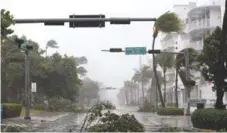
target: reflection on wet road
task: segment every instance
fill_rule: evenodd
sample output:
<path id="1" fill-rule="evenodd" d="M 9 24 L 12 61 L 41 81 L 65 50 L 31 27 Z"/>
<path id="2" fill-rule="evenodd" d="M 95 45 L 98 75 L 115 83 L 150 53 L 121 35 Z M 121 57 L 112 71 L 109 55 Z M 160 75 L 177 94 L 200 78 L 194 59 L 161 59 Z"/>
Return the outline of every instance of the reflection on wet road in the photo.
<path id="1" fill-rule="evenodd" d="M 192 127 L 191 120 L 190 122 L 190 117 L 178 116 L 173 117 L 167 116 L 157 116 L 157 115 L 153 113 L 149 113 L 137 112 L 138 108 L 136 107 L 118 107 L 118 109 L 114 110 L 112 110 L 114 113 L 121 114 L 127 113 L 135 115 L 135 116 L 138 120 L 140 122 L 143 124 L 144 124 L 146 131 L 154 131 L 158 129 L 164 125 L 167 125 L 177 127 Z M 68 113 L 70 114 L 61 118 L 51 122 L 49 121 L 36 123 L 32 125 L 32 131 L 38 131 L 43 132 L 41 131 L 50 132 L 62 132 L 75 131 L 79 131 L 85 116 L 85 113 Z"/>

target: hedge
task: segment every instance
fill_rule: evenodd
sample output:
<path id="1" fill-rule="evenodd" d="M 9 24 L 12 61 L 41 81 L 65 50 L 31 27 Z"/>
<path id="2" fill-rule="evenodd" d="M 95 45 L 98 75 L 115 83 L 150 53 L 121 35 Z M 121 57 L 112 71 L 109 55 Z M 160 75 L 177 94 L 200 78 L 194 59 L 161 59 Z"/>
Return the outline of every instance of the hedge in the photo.
<path id="1" fill-rule="evenodd" d="M 157 114 L 160 115 L 184 115 L 184 109 L 180 108 L 170 107 L 166 108 L 161 108 L 157 109 Z"/>
<path id="2" fill-rule="evenodd" d="M 206 108 L 208 109 L 198 109 L 192 113 L 191 119 L 192 123 L 195 128 L 205 129 L 218 130 L 227 130 L 227 110 L 225 109 L 221 110 L 210 108 Z"/>
<path id="3" fill-rule="evenodd" d="M 22 105 L 13 103 L 4 103 L 2 104 L 3 106 L 3 116 L 1 117 L 6 118 L 8 118 L 19 117 L 21 113 L 22 109 Z"/>

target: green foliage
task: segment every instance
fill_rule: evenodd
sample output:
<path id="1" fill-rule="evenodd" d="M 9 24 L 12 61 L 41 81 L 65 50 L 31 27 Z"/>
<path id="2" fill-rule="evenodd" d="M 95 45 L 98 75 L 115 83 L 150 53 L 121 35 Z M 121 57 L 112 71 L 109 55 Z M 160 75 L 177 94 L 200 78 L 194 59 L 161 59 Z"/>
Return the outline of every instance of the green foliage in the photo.
<path id="1" fill-rule="evenodd" d="M 1 124 L 1 132 L 23 132 L 27 131 L 25 130 L 26 128 L 14 125 L 10 125 L 2 126 Z"/>
<path id="2" fill-rule="evenodd" d="M 13 21 L 13 16 L 9 13 L 11 12 L 4 10 L 6 9 L 1 9 L 1 36 L 3 37 L 7 37 L 7 35 L 12 34 L 14 31 L 13 30 L 9 28 L 14 22 Z"/>
<path id="3" fill-rule="evenodd" d="M 184 49 L 179 52 L 183 52 L 182 53 L 186 50 L 188 50 L 189 56 L 189 64 L 191 65 L 196 62 L 197 62 L 198 54 L 199 54 L 195 49 L 191 48 L 186 48 L 188 49 Z M 185 58 L 184 54 L 179 54 L 176 56 L 175 67 L 179 68 L 184 67 L 185 67 Z M 196 69 L 196 67 L 191 68 L 193 67 L 190 68 L 192 69 Z"/>
<path id="4" fill-rule="evenodd" d="M 141 112 L 156 112 L 155 104 L 154 106 L 151 102 L 150 104 L 147 99 L 143 102 L 145 103 L 140 107 L 138 111 Z"/>
<path id="5" fill-rule="evenodd" d="M 71 101 L 75 101 L 75 96 L 79 95 L 79 86 L 81 85 L 81 81 L 78 77 L 76 57 L 70 56 L 65 55 L 63 56 L 57 53 L 56 53 L 51 56 L 47 57 L 43 57 L 44 50 L 40 49 L 38 44 L 32 40 L 28 40 L 29 44 L 33 45 L 34 49 L 29 53 L 30 59 L 30 72 L 31 70 L 30 76 L 31 82 L 36 82 L 38 86 L 38 90 L 37 95 L 51 97 L 60 96 Z M 1 73 L 2 81 L 2 92 L 3 94 L 2 99 L 4 101 L 8 101 L 12 98 L 22 101 L 23 97 L 22 94 L 24 90 L 24 58 L 25 54 L 18 49 L 17 45 L 8 39 L 4 39 L 6 40 L 2 43 L 2 75 Z M 13 35 L 11 39 L 15 38 Z"/>
<path id="6" fill-rule="evenodd" d="M 45 110 L 45 108 L 44 104 L 39 104 L 35 103 L 32 107 L 33 109 L 40 110 Z"/>
<path id="7" fill-rule="evenodd" d="M 217 27 L 212 33 L 205 38 L 204 43 L 203 49 L 200 55 L 199 55 L 198 59 L 202 74 L 204 77 L 206 81 L 210 81 L 215 85 L 217 85 L 218 80 L 219 82 L 219 78 L 221 75 L 217 72 L 219 72 L 220 66 L 218 62 L 220 50 L 221 30 L 222 31 L 220 27 Z M 227 77 L 227 75 L 224 73 L 223 72 L 221 73 L 226 75 L 224 76 Z M 225 59 L 227 59 L 227 55 L 225 55 Z M 227 62 L 226 60 L 225 62 Z"/>
<path id="8" fill-rule="evenodd" d="M 180 32 L 182 29 L 182 23 L 181 21 L 175 13 L 171 12 L 166 12 L 168 13 L 165 13 L 158 18 L 155 23 L 155 27 L 159 30 L 166 33 L 175 32 Z"/>
<path id="9" fill-rule="evenodd" d="M 77 111 L 77 105 L 72 104 L 72 102 L 70 100 L 62 98 L 56 97 L 52 97 L 54 98 L 50 98 L 49 101 L 49 106 L 48 111 L 59 112 L 73 112 Z"/>
<path id="10" fill-rule="evenodd" d="M 105 105 L 104 109 L 116 109 L 116 108 L 111 102 L 107 101 L 103 103 L 105 103 Z"/>
<path id="11" fill-rule="evenodd" d="M 118 115 L 109 111 L 103 114 L 102 111 L 103 110 L 109 105 L 104 102 L 102 102 L 100 103 L 95 105 L 90 108 L 85 118 L 82 126 L 80 130 L 80 132 L 84 131 L 93 132 L 113 132 L 117 131 L 122 132 L 127 131 L 142 132 L 144 131 L 144 127 L 137 121 L 133 115 L 126 114 Z M 91 124 L 95 122 L 97 123 L 93 124 Z"/>
<path id="12" fill-rule="evenodd" d="M 3 107 L 3 118 L 11 118 L 20 116 L 22 109 L 22 105 L 13 103 L 2 103 Z"/>
<path id="13" fill-rule="evenodd" d="M 183 84 L 185 87 L 187 83 L 186 78 L 186 73 L 184 67 L 185 69 L 185 55 L 183 54 L 178 54 L 176 57 L 175 63 L 175 67 L 177 68 L 179 73 L 178 73 L 182 82 L 183 82 Z M 179 52 L 185 52 L 185 50 L 187 50 L 189 54 L 189 66 L 191 67 L 188 67 L 192 70 L 200 71 L 198 70 L 200 69 L 196 66 L 197 64 L 197 62 L 198 54 L 199 54 L 195 49 L 191 48 L 186 48 L 188 49 L 184 49 Z M 191 74 L 189 75 L 190 77 L 189 81 L 194 81 L 194 75 Z M 196 65 L 194 65 L 195 63 Z"/>
<path id="14" fill-rule="evenodd" d="M 102 123 L 103 124 L 97 124 L 88 128 L 88 132 L 144 132 L 144 128 L 142 124 L 138 122 L 134 116 L 134 115 L 125 114 L 121 115 L 120 116 L 114 113 L 112 113 L 108 112 L 104 114 L 104 116 L 100 119 Z"/>
<path id="15" fill-rule="evenodd" d="M 89 78 L 85 78 L 82 82 L 82 84 L 79 95 L 80 97 L 80 102 L 85 103 L 88 105 L 90 105 L 92 100 L 96 99 L 97 100 L 99 96 L 98 94 L 100 87 L 100 83 L 97 82 L 92 80 Z"/>
<path id="16" fill-rule="evenodd" d="M 156 60 L 157 58 L 157 62 L 163 69 L 163 71 L 166 71 L 166 69 L 173 67 L 174 63 L 174 55 L 172 54 L 168 54 L 162 53 L 158 55 L 157 54 Z"/>
<path id="17" fill-rule="evenodd" d="M 201 130 L 192 128 L 193 129 L 188 129 L 176 127 L 164 127 L 155 132 L 204 132 L 202 131 Z"/>
<path id="18" fill-rule="evenodd" d="M 170 107 L 166 107 L 168 108 L 161 108 L 157 109 L 157 114 L 160 115 L 184 115 L 184 109 L 180 108 Z"/>
<path id="19" fill-rule="evenodd" d="M 204 129 L 208 129 L 219 130 L 223 129 L 227 130 L 227 110 L 225 109 L 221 110 L 217 109 L 209 108 L 207 109 L 199 109 L 193 112 L 191 118 L 192 123 L 194 127 Z"/>

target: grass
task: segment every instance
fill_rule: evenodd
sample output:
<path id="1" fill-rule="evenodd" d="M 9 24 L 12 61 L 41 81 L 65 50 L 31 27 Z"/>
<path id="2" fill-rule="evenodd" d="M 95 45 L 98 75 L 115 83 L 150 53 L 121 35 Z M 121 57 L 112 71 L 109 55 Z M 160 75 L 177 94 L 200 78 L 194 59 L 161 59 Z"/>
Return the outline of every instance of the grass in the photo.
<path id="1" fill-rule="evenodd" d="M 30 109 L 30 114 L 32 115 L 37 114 L 39 114 L 45 111 L 41 110 Z M 22 110 L 20 116 L 24 116 L 25 114 L 25 108 L 22 108 Z"/>

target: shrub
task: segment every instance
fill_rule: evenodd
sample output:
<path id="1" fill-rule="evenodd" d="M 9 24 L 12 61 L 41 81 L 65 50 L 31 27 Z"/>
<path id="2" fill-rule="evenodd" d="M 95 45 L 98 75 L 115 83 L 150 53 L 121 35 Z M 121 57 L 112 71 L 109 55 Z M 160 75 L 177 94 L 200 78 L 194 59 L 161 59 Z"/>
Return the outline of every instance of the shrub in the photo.
<path id="1" fill-rule="evenodd" d="M 167 103 L 166 106 L 169 107 L 176 107 L 176 104 L 174 103 Z"/>
<path id="2" fill-rule="evenodd" d="M 204 132 L 199 129 L 189 128 L 190 129 L 175 127 L 163 127 L 154 132 Z"/>
<path id="3" fill-rule="evenodd" d="M 38 110 L 45 110 L 45 108 L 44 104 L 34 104 L 32 108 Z"/>
<path id="4" fill-rule="evenodd" d="M 48 111 L 52 111 L 67 112 L 72 112 L 73 110 L 71 106 L 72 104 L 70 100 L 62 98 L 54 97 L 52 98 L 50 98 L 49 101 L 49 107 Z"/>
<path id="5" fill-rule="evenodd" d="M 14 125 L 8 125 L 6 126 L 1 126 L 1 132 L 24 132 L 25 130 L 25 128 L 23 127 L 18 126 Z"/>
<path id="6" fill-rule="evenodd" d="M 103 115 L 105 116 L 100 119 L 102 123 L 101 124 L 97 124 L 88 128 L 88 132 L 144 132 L 144 128 L 142 124 L 138 122 L 134 116 L 134 115 L 125 114 L 121 115 L 118 115 L 114 113 L 112 113 L 108 112 Z"/>
<path id="7" fill-rule="evenodd" d="M 105 107 L 103 108 L 108 109 L 116 109 L 116 108 L 111 102 L 107 101 L 105 103 L 104 101 Z"/>
<path id="8" fill-rule="evenodd" d="M 166 108 L 161 108 L 157 109 L 157 114 L 160 115 L 184 115 L 184 109 L 180 108 L 170 107 Z"/>
<path id="9" fill-rule="evenodd" d="M 155 105 L 152 104 L 147 101 L 149 100 L 145 100 L 143 105 L 140 107 L 138 111 L 141 112 L 156 112 Z"/>
<path id="10" fill-rule="evenodd" d="M 221 110 L 210 108 L 206 108 L 208 109 L 198 109 L 192 113 L 191 120 L 194 127 L 204 129 L 221 130 L 227 130 L 227 110 L 225 109 Z"/>
<path id="11" fill-rule="evenodd" d="M 22 109 L 22 105 L 13 103 L 5 103 L 1 104 L 3 105 L 3 118 L 11 118 L 20 116 Z"/>
<path id="12" fill-rule="evenodd" d="M 144 132 L 144 128 L 142 124 L 138 122 L 134 115 L 124 114 L 120 115 L 113 113 L 112 113 L 109 111 L 103 114 L 102 112 L 106 105 L 105 103 L 101 102 L 101 103 L 94 105 L 91 109 L 90 107 L 89 111 L 85 117 L 84 121 L 81 127 L 80 132 L 84 132 L 82 131 L 89 132 L 128 132 Z"/>

